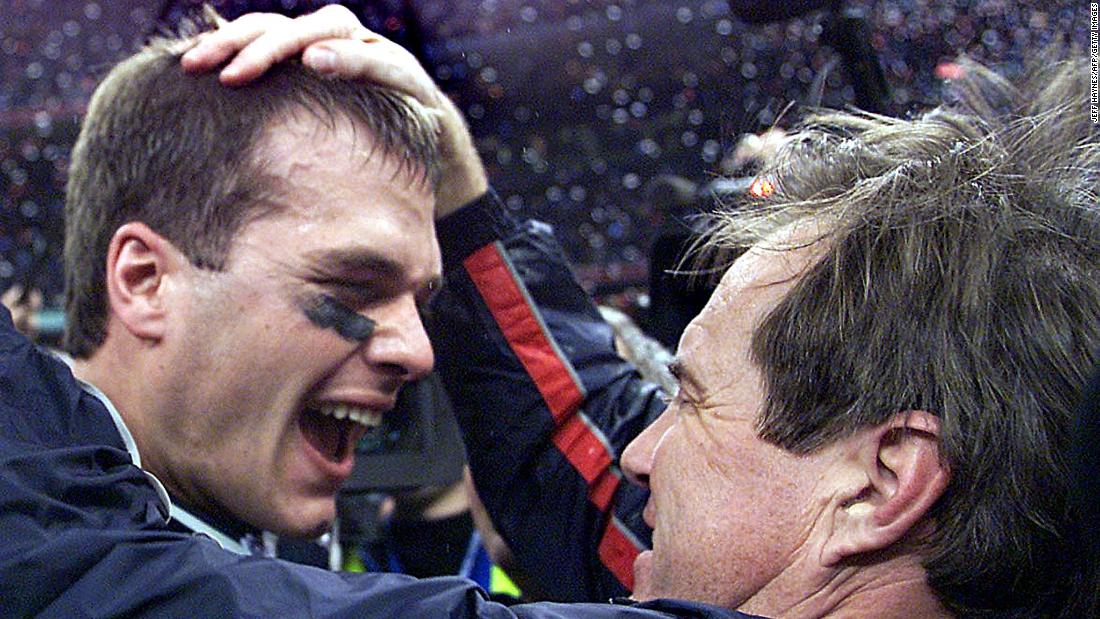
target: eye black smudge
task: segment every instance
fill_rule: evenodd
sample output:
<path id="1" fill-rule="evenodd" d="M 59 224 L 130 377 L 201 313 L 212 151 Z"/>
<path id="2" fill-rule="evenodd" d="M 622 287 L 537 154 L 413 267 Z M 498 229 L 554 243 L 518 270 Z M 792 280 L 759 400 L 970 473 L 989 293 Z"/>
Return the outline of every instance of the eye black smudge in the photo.
<path id="1" fill-rule="evenodd" d="M 330 328 L 336 331 L 341 337 L 354 342 L 363 342 L 370 338 L 376 325 L 375 321 L 359 314 L 331 296 L 325 295 L 319 295 L 304 303 L 302 308 L 303 312 L 308 319 L 320 328 Z"/>

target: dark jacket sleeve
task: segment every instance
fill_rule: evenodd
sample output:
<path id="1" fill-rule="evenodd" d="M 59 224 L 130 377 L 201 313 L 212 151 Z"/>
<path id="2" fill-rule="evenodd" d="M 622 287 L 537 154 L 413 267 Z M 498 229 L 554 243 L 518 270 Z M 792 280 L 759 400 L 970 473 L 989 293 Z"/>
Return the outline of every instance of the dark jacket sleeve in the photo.
<path id="1" fill-rule="evenodd" d="M 7 617 L 385 617 L 583 618 L 734 617 L 726 611 L 691 604 L 620 606 L 605 604 L 568 605 L 538 604 L 508 608 L 486 600 L 483 592 L 471 581 L 455 577 L 421 580 L 394 574 L 342 574 L 268 558 L 239 556 L 223 550 L 208 538 L 165 530 L 165 508 L 151 482 L 132 462 L 103 404 L 82 390 L 63 363 L 40 352 L 14 331 L 8 312 L 0 306 L 0 615 Z"/>
<path id="2" fill-rule="evenodd" d="M 551 599 L 596 601 L 624 594 L 632 587 L 634 557 L 650 545 L 650 532 L 640 518 L 648 493 L 624 479 L 617 462 L 625 446 L 665 407 L 658 387 L 642 380 L 632 366 L 615 354 L 612 331 L 573 275 L 549 227 L 536 222 L 514 223 L 492 193 L 438 223 L 447 283 L 433 307 L 430 328 L 437 353 L 437 366 L 455 405 L 477 489 L 522 571 Z"/>

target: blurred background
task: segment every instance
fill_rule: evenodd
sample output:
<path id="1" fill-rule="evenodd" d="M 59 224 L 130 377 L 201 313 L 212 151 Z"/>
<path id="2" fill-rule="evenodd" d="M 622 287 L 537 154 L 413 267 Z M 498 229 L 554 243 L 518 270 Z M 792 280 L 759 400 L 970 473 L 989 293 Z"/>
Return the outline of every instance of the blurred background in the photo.
<path id="1" fill-rule="evenodd" d="M 733 154 L 744 135 L 789 124 L 806 105 L 871 107 L 902 116 L 937 102 L 940 81 L 958 68 L 951 62 L 960 52 L 1014 74 L 1028 55 L 1056 40 L 1087 48 L 1088 5 L 1081 1 L 915 0 L 828 2 L 768 2 L 704 0 L 367 0 L 343 2 L 370 27 L 398 41 L 417 54 L 465 111 L 494 184 L 510 209 L 554 223 L 586 287 L 605 302 L 635 314 L 652 303 L 647 285 L 651 250 L 662 231 L 681 225 L 679 217 L 711 203 L 714 178 L 751 175 L 751 169 Z M 46 308 L 61 306 L 63 193 L 67 162 L 85 105 L 101 74 L 157 31 L 172 29 L 180 18 L 198 11 L 202 3 L 190 0 L 2 0 L 0 50 L 0 291 L 17 284 L 42 290 Z M 255 9 L 300 14 L 330 3 L 314 0 L 225 0 L 210 2 L 227 18 Z M 689 184 L 669 186 L 667 174 L 683 177 Z"/>

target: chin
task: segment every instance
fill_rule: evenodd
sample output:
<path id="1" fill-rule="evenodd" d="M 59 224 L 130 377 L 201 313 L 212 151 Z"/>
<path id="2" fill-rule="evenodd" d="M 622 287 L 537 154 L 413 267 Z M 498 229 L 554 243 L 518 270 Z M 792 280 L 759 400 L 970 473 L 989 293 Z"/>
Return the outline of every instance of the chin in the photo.
<path id="1" fill-rule="evenodd" d="M 297 510 L 284 516 L 264 527 L 279 536 L 310 539 L 318 537 L 331 530 L 335 517 L 335 499 L 327 501 L 324 505 L 310 506 L 311 508 Z"/>
<path id="2" fill-rule="evenodd" d="M 305 539 L 314 539 L 330 531 L 332 527 L 332 520 L 328 520 L 319 522 L 315 521 L 302 523 L 292 523 L 278 528 L 272 527 L 270 530 L 281 537 L 300 538 Z"/>

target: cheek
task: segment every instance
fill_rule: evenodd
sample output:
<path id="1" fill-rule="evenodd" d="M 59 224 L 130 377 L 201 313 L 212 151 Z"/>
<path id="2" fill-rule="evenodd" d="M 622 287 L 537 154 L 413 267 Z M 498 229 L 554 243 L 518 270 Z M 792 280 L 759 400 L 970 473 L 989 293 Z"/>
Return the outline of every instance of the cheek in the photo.
<path id="1" fill-rule="evenodd" d="M 663 434 L 655 452 L 654 471 L 657 510 L 664 520 L 659 519 L 659 525 L 669 524 L 669 534 L 674 536 L 700 535 L 714 526 L 715 512 L 720 512 L 726 501 L 725 493 L 730 483 L 711 462 L 716 446 L 692 433 L 688 427 L 690 420 L 680 419 Z"/>
<path id="2" fill-rule="evenodd" d="M 753 535 L 789 518 L 786 509 L 796 489 L 778 481 L 790 473 L 759 452 L 759 448 L 736 433 L 702 423 L 698 416 L 680 420 L 667 434 L 658 450 L 655 468 L 659 468 L 659 485 L 658 510 L 672 520 L 669 535 L 693 538 L 710 545 L 736 542 L 745 536 Z M 687 541 L 682 539 L 677 542 L 682 545 Z"/>

